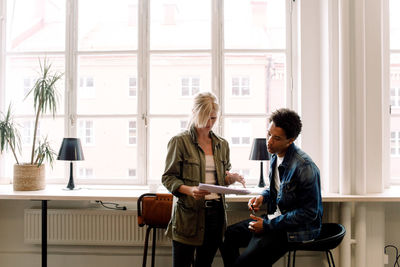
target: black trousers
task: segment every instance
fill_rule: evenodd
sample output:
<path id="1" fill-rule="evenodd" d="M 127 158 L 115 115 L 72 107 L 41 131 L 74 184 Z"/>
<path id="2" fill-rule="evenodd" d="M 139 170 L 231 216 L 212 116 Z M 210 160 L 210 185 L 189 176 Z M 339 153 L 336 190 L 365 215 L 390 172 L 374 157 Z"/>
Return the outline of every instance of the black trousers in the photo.
<path id="1" fill-rule="evenodd" d="M 268 231 L 262 234 L 255 234 L 248 229 L 249 222 L 253 220 L 250 219 L 249 220 L 245 220 L 230 226 L 225 233 L 225 239 L 220 249 L 223 259 L 225 267 L 253 266 L 270 266 L 282 257 L 289 249 L 286 232 L 281 230 L 272 231 Z M 247 247 L 240 255 L 239 248 L 242 248 Z"/>
<path id="2" fill-rule="evenodd" d="M 222 242 L 222 232 L 224 221 L 224 211 L 222 201 L 218 201 L 221 203 L 213 207 L 207 208 L 206 207 L 205 222 L 204 241 L 202 246 L 193 246 L 185 244 L 175 241 L 173 241 L 173 267 L 190 267 L 193 261 L 195 267 L 211 267 L 213 260 L 217 250 L 220 246 Z M 196 256 L 194 257 L 195 252 L 196 250 Z"/>

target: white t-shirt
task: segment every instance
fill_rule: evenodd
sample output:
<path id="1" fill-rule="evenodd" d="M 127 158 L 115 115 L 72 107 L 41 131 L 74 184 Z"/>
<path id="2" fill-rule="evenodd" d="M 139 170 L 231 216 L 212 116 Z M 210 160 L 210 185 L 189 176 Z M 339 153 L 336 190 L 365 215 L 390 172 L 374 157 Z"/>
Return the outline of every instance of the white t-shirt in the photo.
<path id="1" fill-rule="evenodd" d="M 283 161 L 284 157 L 277 157 L 277 160 L 275 168 L 274 176 L 275 188 L 278 193 L 279 191 L 281 182 L 278 168 Z M 281 215 L 281 213 L 279 208 L 277 205 L 277 209 L 274 214 L 270 214 L 268 215 L 268 219 L 270 219 L 270 220 L 280 215 Z"/>
<path id="2" fill-rule="evenodd" d="M 206 170 L 205 177 L 205 183 L 215 185 L 216 183 L 216 172 L 214 160 L 213 155 L 205 155 L 206 164 L 205 169 Z M 214 199 L 218 199 L 221 197 L 216 193 L 212 193 L 210 194 L 205 196 L 206 201 L 207 200 Z"/>

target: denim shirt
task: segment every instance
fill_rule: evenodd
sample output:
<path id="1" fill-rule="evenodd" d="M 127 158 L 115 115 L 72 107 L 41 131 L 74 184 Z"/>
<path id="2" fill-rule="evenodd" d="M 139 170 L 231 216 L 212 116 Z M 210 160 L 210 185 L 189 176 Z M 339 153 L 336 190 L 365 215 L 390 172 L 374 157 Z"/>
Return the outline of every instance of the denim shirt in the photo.
<path id="1" fill-rule="evenodd" d="M 263 223 L 265 231 L 278 229 L 287 231 L 288 242 L 300 242 L 313 240 L 318 236 L 320 231 L 323 211 L 320 182 L 320 173 L 318 168 L 309 156 L 304 152 L 292 143 L 287 150 L 283 162 L 278 168 L 281 180 L 281 184 L 278 193 L 275 187 L 274 177 L 276 168 L 277 156 L 273 154 L 270 164 L 270 171 L 269 175 L 270 187 L 261 193 L 267 206 L 267 214 L 273 214 L 276 210 L 277 205 L 281 212 L 280 216 L 270 220 L 265 216 Z"/>

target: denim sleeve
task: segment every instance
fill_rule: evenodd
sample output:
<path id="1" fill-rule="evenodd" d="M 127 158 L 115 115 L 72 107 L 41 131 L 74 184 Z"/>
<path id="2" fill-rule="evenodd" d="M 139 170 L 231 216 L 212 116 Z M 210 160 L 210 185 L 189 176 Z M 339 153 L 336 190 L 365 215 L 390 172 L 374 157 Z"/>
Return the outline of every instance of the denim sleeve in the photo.
<path id="1" fill-rule="evenodd" d="M 266 189 L 261 192 L 261 194 L 263 197 L 263 204 L 265 204 L 269 199 L 270 193 L 270 189 L 268 188 Z"/>
<path id="2" fill-rule="evenodd" d="M 299 190 L 295 200 L 298 206 L 271 220 L 266 218 L 263 223 L 264 229 L 292 229 L 298 225 L 304 225 L 316 220 L 319 215 L 319 208 L 321 207 L 322 203 L 320 188 L 320 177 L 318 168 L 314 165 L 309 163 L 302 166 L 297 178 L 299 182 Z"/>

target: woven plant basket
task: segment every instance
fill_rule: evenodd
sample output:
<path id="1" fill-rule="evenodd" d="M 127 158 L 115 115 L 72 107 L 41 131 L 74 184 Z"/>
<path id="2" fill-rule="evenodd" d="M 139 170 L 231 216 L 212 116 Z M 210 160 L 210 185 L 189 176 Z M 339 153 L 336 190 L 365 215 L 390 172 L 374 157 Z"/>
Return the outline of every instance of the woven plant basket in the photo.
<path id="1" fill-rule="evenodd" d="M 43 164 L 38 167 L 37 165 L 25 164 L 20 164 L 22 165 L 15 164 L 14 167 L 13 190 L 18 191 L 30 191 L 41 190 L 45 189 L 45 165 Z"/>

